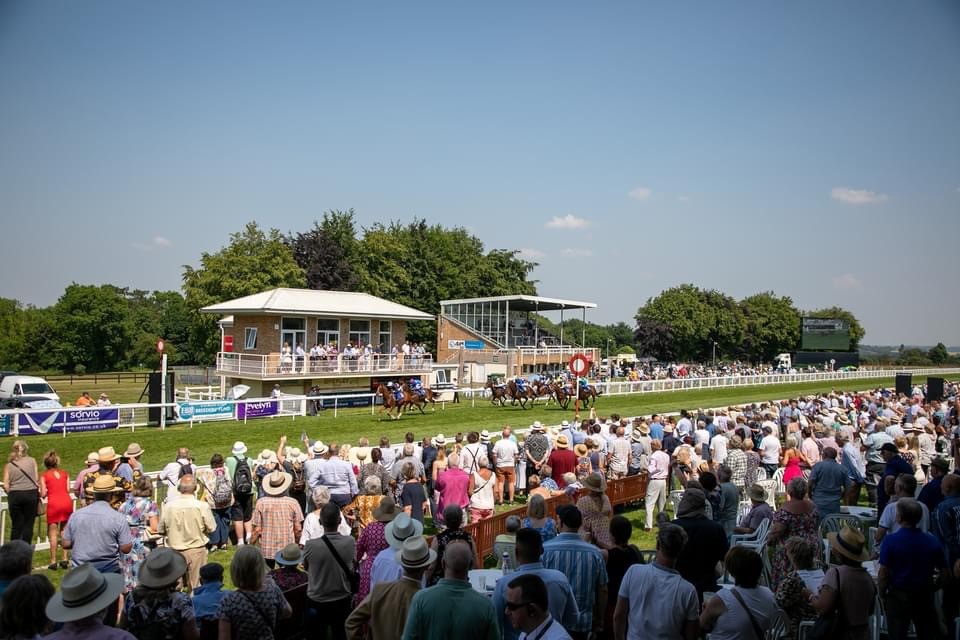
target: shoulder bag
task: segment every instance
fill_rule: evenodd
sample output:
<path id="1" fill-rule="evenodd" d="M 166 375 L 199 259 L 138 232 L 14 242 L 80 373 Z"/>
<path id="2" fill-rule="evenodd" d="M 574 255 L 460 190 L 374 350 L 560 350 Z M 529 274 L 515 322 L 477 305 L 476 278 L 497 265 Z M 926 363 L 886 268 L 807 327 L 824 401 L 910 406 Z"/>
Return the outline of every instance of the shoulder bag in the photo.
<path id="1" fill-rule="evenodd" d="M 763 640 L 765 636 L 764 632 L 756 620 L 739 592 L 734 587 L 730 590 L 747 614 L 757 640 Z"/>
<path id="2" fill-rule="evenodd" d="M 841 609 L 842 602 L 841 579 L 839 569 L 837 569 L 837 583 L 836 596 L 837 600 L 836 605 L 832 611 L 819 615 L 815 621 L 813 626 L 808 633 L 806 637 L 810 640 L 828 640 L 843 637 L 843 632 L 846 625 L 843 616 Z"/>
<path id="3" fill-rule="evenodd" d="M 350 592 L 354 594 L 358 592 L 359 588 L 359 576 L 355 570 L 348 568 L 333 545 L 329 540 L 325 534 L 321 538 L 327 545 L 332 555 L 347 579 L 350 587 Z"/>
<path id="4" fill-rule="evenodd" d="M 11 461 L 10 463 L 15 467 L 36 487 L 39 493 L 40 486 L 37 481 L 32 477 L 21 467 L 15 462 Z M 38 496 L 38 500 L 36 514 L 39 516 L 45 515 L 47 510 L 47 503 L 43 501 L 43 498 Z"/>

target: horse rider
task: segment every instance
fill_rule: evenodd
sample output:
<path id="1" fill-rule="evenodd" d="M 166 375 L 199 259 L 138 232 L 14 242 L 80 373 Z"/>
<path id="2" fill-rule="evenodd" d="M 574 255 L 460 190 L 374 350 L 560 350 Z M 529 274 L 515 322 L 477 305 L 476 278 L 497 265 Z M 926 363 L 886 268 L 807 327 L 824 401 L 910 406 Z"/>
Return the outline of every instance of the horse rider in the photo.
<path id="1" fill-rule="evenodd" d="M 400 385 L 393 382 L 388 382 L 387 387 L 391 392 L 397 402 L 402 402 L 404 398 L 402 389 Z"/>
<path id="2" fill-rule="evenodd" d="M 420 378 L 411 378 L 409 381 L 409 386 L 412 392 L 416 394 L 421 398 L 425 398 L 426 391 Z"/>

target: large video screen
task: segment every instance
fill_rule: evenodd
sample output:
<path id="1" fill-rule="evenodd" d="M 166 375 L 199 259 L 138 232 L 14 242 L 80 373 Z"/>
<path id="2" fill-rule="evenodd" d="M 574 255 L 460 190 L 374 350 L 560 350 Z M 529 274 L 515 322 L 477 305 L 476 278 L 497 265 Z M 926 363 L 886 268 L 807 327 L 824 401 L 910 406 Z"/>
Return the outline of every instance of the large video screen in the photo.
<path id="1" fill-rule="evenodd" d="M 801 336 L 801 350 L 822 350 L 845 351 L 849 350 L 850 340 L 849 323 L 841 319 L 810 318 L 806 317 L 802 319 Z"/>

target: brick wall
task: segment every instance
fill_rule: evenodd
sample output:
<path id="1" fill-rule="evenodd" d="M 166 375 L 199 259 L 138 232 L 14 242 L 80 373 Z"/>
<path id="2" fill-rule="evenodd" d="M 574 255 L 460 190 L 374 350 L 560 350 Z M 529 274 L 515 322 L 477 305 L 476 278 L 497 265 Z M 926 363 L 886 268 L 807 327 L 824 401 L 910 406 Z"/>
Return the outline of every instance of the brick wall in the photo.
<path id="1" fill-rule="evenodd" d="M 456 349 L 450 350 L 447 345 L 449 340 L 482 340 L 483 338 L 478 334 L 464 329 L 461 325 L 451 322 L 442 316 L 438 318 L 437 347 L 437 352 L 435 358 L 435 362 L 446 362 L 448 357 L 456 357 L 458 350 Z M 498 348 L 484 340 L 484 348 L 491 349 Z"/>

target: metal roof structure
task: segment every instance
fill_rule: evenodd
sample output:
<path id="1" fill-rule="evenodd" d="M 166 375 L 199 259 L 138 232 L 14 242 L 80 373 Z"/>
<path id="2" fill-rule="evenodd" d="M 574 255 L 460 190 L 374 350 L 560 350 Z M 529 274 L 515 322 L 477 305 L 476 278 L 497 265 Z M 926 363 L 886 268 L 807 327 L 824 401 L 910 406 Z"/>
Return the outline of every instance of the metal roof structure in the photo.
<path id="1" fill-rule="evenodd" d="M 200 310 L 205 313 L 218 314 L 259 314 L 268 315 L 291 314 L 338 317 L 343 316 L 354 316 L 389 319 L 418 320 L 434 320 L 433 315 L 365 293 L 287 288 L 277 288 L 247 296 L 207 306 Z"/>
<path id="2" fill-rule="evenodd" d="M 507 295 L 477 298 L 445 300 L 440 301 L 440 305 L 472 303 L 497 302 L 508 302 L 511 310 L 540 312 L 545 311 L 554 311 L 572 309 L 593 309 L 597 307 L 596 303 L 528 295 Z"/>

